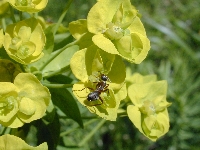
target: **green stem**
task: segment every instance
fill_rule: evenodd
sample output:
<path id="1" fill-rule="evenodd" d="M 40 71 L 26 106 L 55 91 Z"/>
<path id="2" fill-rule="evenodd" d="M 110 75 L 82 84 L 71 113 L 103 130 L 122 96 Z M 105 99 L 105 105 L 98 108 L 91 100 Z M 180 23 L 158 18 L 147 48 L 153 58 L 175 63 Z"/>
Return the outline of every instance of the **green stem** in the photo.
<path id="1" fill-rule="evenodd" d="M 59 19 L 57 23 L 53 32 L 53 35 L 55 35 L 57 31 L 65 16 L 73 0 L 69 0 L 66 6 Z"/>
<path id="2" fill-rule="evenodd" d="M 19 13 L 20 21 L 24 20 L 23 19 L 23 15 L 21 10 Z"/>
<path id="3" fill-rule="evenodd" d="M 60 137 L 62 137 L 69 134 L 73 132 L 79 128 L 81 127 L 79 126 L 76 127 L 71 129 L 63 132 L 61 134 L 60 132 Z M 97 119 L 93 119 L 84 124 L 84 128 L 85 127 L 95 122 L 96 120 Z"/>
<path id="4" fill-rule="evenodd" d="M 16 24 L 16 20 L 14 16 L 14 11 L 12 6 L 10 5 L 11 18 L 14 24 L 15 22 Z"/>
<path id="5" fill-rule="evenodd" d="M 7 127 L 3 127 L 3 130 L 1 134 L 0 135 L 0 136 L 4 135 L 7 129 Z"/>
<path id="6" fill-rule="evenodd" d="M 127 112 L 120 112 L 119 114 L 118 112 L 118 117 L 127 117 Z"/>
<path id="7" fill-rule="evenodd" d="M 0 137 L 1 135 L 10 134 L 11 132 L 11 128 L 5 127 L 4 128 L 1 134 L 0 133 Z"/>
<path id="8" fill-rule="evenodd" d="M 70 70 L 70 66 L 69 65 L 67 66 L 55 71 L 53 71 L 43 76 L 44 78 L 48 78 L 54 76 L 58 74 L 60 74 L 69 70 Z"/>
<path id="9" fill-rule="evenodd" d="M 38 18 L 38 13 L 33 13 L 32 17 L 37 18 Z"/>
<path id="10" fill-rule="evenodd" d="M 2 27 L 5 32 L 6 29 L 6 25 L 5 18 L 2 18 L 1 21 Z"/>
<path id="11" fill-rule="evenodd" d="M 89 116 L 91 117 L 84 116 L 86 117 L 81 117 L 82 121 L 83 119 L 87 120 L 86 119 L 92 120 L 90 119 L 98 119 L 100 117 L 94 116 Z M 59 119 L 72 119 L 70 117 L 66 116 L 59 116 Z"/>
<path id="12" fill-rule="evenodd" d="M 46 83 L 42 83 L 43 85 L 49 88 L 72 88 L 73 86 L 73 84 L 52 84 Z"/>
<path id="13" fill-rule="evenodd" d="M 77 41 L 74 41 L 68 44 L 60 49 L 55 51 L 50 57 L 50 58 L 38 69 L 42 71 L 50 62 L 62 52 L 67 48 L 73 45 L 74 45 L 79 42 L 79 40 L 75 40 Z"/>
<path id="14" fill-rule="evenodd" d="M 102 119 L 92 131 L 87 135 L 83 138 L 83 139 L 78 145 L 80 148 L 82 146 L 94 135 L 99 129 L 106 121 L 107 120 Z"/>

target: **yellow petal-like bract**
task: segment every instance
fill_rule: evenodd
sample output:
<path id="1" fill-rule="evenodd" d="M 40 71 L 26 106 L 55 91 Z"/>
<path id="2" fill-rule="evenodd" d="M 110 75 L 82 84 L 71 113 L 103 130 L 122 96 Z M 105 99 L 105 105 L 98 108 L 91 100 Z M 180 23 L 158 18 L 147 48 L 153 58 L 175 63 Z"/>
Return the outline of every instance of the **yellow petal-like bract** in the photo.
<path id="1" fill-rule="evenodd" d="M 81 50 L 75 53 L 70 62 L 70 66 L 74 75 L 81 81 L 73 85 L 73 92 L 76 97 L 82 105 L 86 106 L 92 113 L 95 113 L 101 117 L 107 120 L 115 121 L 117 117 L 117 111 L 121 100 L 125 98 L 127 94 L 126 90 L 126 86 L 124 82 L 125 78 L 125 67 L 122 59 L 118 56 L 113 55 L 103 51 L 94 45 L 86 49 Z M 97 88 L 97 82 L 100 82 L 102 80 L 100 76 L 102 74 L 107 75 L 110 81 L 108 81 L 105 89 L 100 87 L 100 94 L 96 94 L 99 98 L 93 101 L 88 101 L 87 97 L 90 92 L 94 92 Z"/>
<path id="2" fill-rule="evenodd" d="M 87 20 L 87 27 L 89 32 L 95 34 L 92 39 L 95 45 L 107 52 L 113 54 L 117 54 L 132 63 L 140 64 L 146 57 L 150 48 L 150 42 L 146 35 L 144 27 L 138 16 L 138 12 L 131 4 L 129 0 L 119 0 L 115 1 L 111 0 L 101 0 L 94 5 L 91 9 L 88 15 Z M 112 49 L 117 49 L 114 51 L 110 50 L 111 44 L 112 42 Z"/>
<path id="3" fill-rule="evenodd" d="M 7 134 L 6 134 L 2 136 L 0 136 L 0 149 L 3 150 L 26 150 L 24 149 L 29 150 L 48 150 L 48 147 L 46 142 L 43 143 L 36 147 L 33 147 L 29 145 L 24 141 L 20 138 L 16 136 Z"/>
<path id="4" fill-rule="evenodd" d="M 5 87 L 0 89 L 0 124 L 13 128 L 21 127 L 24 123 L 28 123 L 34 120 L 35 120 L 39 119 L 43 117 L 45 113 L 50 100 L 50 95 L 49 91 L 46 87 L 42 86 L 35 76 L 29 73 L 20 73 L 14 78 L 14 83 L 8 82 L 0 82 L 0 87 Z"/>
<path id="5" fill-rule="evenodd" d="M 4 38 L 4 42 L 3 44 L 6 51 L 9 56 L 16 61 L 22 64 L 28 64 L 34 62 L 38 60 L 44 55 L 42 51 L 44 47 L 46 40 L 46 38 L 42 28 L 40 24 L 37 19 L 33 18 L 29 18 L 31 19 L 24 20 L 19 22 L 18 23 L 9 25 L 6 29 Z"/>
<path id="6" fill-rule="evenodd" d="M 167 133 L 169 130 L 169 117 L 167 109 L 171 104 L 166 101 L 167 82 L 165 81 L 156 81 L 156 79 L 154 75 L 144 76 L 144 77 L 139 74 L 134 74 L 133 76 L 128 78 L 128 82 L 132 82 L 132 84 L 129 83 L 128 91 L 128 95 L 130 99 L 134 105 L 129 105 L 127 108 L 127 113 L 129 118 L 133 123 L 139 130 L 142 133 L 146 136 L 153 141 L 155 141 L 160 137 Z"/>
<path id="7" fill-rule="evenodd" d="M 9 3 L 15 8 L 20 11 L 23 11 L 31 13 L 35 13 L 40 11 L 43 10 L 46 6 L 48 2 L 48 0 L 8 0 Z"/>

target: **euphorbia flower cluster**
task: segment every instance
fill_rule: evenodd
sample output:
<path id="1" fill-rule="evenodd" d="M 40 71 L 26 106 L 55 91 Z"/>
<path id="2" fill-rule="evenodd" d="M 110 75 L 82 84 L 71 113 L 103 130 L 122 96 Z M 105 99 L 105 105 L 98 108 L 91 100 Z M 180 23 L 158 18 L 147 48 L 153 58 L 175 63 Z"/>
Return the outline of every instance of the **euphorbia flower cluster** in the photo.
<path id="1" fill-rule="evenodd" d="M 29 123 L 33 121 L 41 118 L 44 116 L 51 99 L 51 95 L 48 89 L 40 83 L 36 76 L 31 73 L 22 73 L 27 71 L 25 66 L 38 60 L 44 55 L 43 50 L 44 46 L 46 42 L 46 38 L 43 30 L 39 22 L 36 18 L 32 17 L 28 19 L 22 20 L 23 14 L 20 18 L 21 21 L 16 21 L 19 20 L 15 18 L 12 8 L 11 7 L 9 12 L 8 9 L 10 4 L 15 8 L 21 11 L 25 11 L 31 13 L 37 12 L 45 8 L 48 1 L 46 0 L 2 0 L 0 3 L 0 14 L 1 18 L 0 31 L 0 95 L 0 119 L 1 129 L 3 128 L 7 129 L 7 127 L 12 128 L 17 128 L 22 127 L 25 123 Z M 42 144 L 37 147 L 33 147 L 28 145 L 24 141 L 17 137 L 12 135 L 6 135 L 0 136 L 0 149 L 48 149 L 46 142 Z M 2 17 L 6 15 L 12 16 L 12 20 L 5 18 Z M 1 135 L 5 133 L 1 131 Z M 11 134 L 19 134 L 13 132 Z M 16 61 L 15 64 L 12 59 Z M 13 21 L 13 24 L 10 22 Z M 24 66 L 20 65 L 23 64 Z"/>
<path id="2" fill-rule="evenodd" d="M 142 24 L 138 15 L 138 11 L 132 6 L 129 0 L 119 0 L 115 1 L 111 0 L 101 0 L 93 6 L 88 14 L 87 20 L 79 20 L 71 23 L 69 27 L 72 34 L 75 38 L 82 38 L 79 43 L 82 47 L 83 43 L 87 46 L 86 44 L 92 44 L 87 40 L 91 38 L 93 43 L 101 49 L 109 53 L 119 55 L 123 58 L 133 63 L 140 64 L 145 58 L 150 48 L 150 42 L 146 35 L 146 33 L 143 24 Z"/>
<path id="3" fill-rule="evenodd" d="M 28 13 L 33 13 L 38 12 L 45 8 L 48 2 L 48 0 L 8 0 L 9 3 L 15 8 L 21 11 L 30 12 Z"/>
<path id="4" fill-rule="evenodd" d="M 24 64 L 28 64 L 36 61 L 40 59 L 44 54 L 42 51 L 44 47 L 46 40 L 43 30 L 37 19 L 33 18 L 29 18 L 31 19 L 24 20 L 19 22 L 18 23 L 9 25 L 6 29 L 4 38 L 4 42 L 3 44 L 6 51 L 11 58 L 20 63 Z"/>
<path id="5" fill-rule="evenodd" d="M 24 149 L 31 150 L 48 150 L 48 147 L 46 142 L 39 145 L 40 146 L 34 147 L 30 146 L 27 144 L 21 139 L 20 138 L 13 135 L 6 134 L 6 135 L 1 136 L 0 139 L 0 149 L 3 150 L 20 150 Z"/>
<path id="6" fill-rule="evenodd" d="M 125 78 L 125 66 L 123 62 L 119 56 L 115 56 L 103 51 L 97 47 L 93 45 L 93 46 L 87 48 L 76 52 L 72 58 L 70 63 L 72 71 L 76 77 L 81 81 L 73 85 L 73 90 L 74 94 L 78 100 L 92 112 L 107 120 L 115 121 L 117 117 L 117 110 L 119 106 L 121 100 L 126 97 L 126 87 L 124 82 Z M 108 90 L 104 91 L 100 95 L 99 99 L 102 99 L 103 103 L 102 105 L 95 105 L 102 102 L 100 100 L 94 103 L 88 102 L 87 97 L 89 92 L 93 92 L 96 88 L 96 82 L 99 82 L 99 78 L 102 73 L 107 75 L 111 82 L 107 82 L 108 86 Z"/>
<path id="7" fill-rule="evenodd" d="M 165 81 L 156 81 L 156 77 L 155 75 L 143 76 L 139 74 L 135 74 L 127 79 L 128 82 L 130 86 L 128 86 L 128 96 L 133 104 L 128 106 L 127 109 L 128 116 L 133 123 L 139 130 L 142 133 L 150 139 L 154 141 L 155 141 L 161 136 L 168 132 L 169 128 L 169 117 L 167 109 L 167 107 L 171 105 L 171 104 L 166 101 L 167 82 Z"/>
<path id="8" fill-rule="evenodd" d="M 118 55 L 126 59 L 131 62 L 139 63 L 146 57 L 147 53 L 150 48 L 149 40 L 146 36 L 145 30 L 138 16 L 137 11 L 131 4 L 130 1 L 126 0 L 122 1 L 122 0 L 117 1 L 107 0 L 101 0 L 93 6 L 88 14 L 87 20 L 82 19 L 74 22 L 70 23 L 69 28 L 72 34 L 78 41 L 80 48 L 87 48 L 86 52 L 81 56 L 76 54 L 74 55 L 70 64 L 72 70 L 76 77 L 82 81 L 85 84 L 85 82 L 90 82 L 88 77 L 92 75 L 93 71 L 99 71 L 108 74 L 108 78 L 113 73 L 109 73 L 109 69 L 106 63 L 112 65 L 112 61 L 115 59 L 119 59 Z M 106 56 L 110 62 L 104 62 L 101 66 L 103 67 L 99 69 L 96 68 L 92 71 L 87 71 L 83 69 L 78 70 L 74 68 L 92 68 L 87 65 L 98 67 L 99 64 L 93 64 L 93 58 L 88 58 L 87 59 L 87 54 L 94 54 L 95 58 L 97 54 L 93 53 L 97 48 L 99 52 L 104 51 L 104 55 L 100 57 L 103 61 Z M 119 78 L 123 80 L 120 82 L 123 83 L 125 79 L 125 75 L 123 78 L 119 77 L 126 72 L 122 70 L 125 70 L 120 65 L 114 69 L 119 73 L 115 74 L 115 78 Z M 115 86 L 110 86 L 114 83 L 112 78 L 109 84 L 108 88 L 112 91 L 111 89 L 115 88 Z M 84 60 L 91 61 L 84 66 Z M 82 61 L 80 67 L 76 67 L 79 65 L 80 56 Z M 103 117 L 102 113 L 100 114 L 95 110 L 92 111 L 94 112 Z M 85 96 L 85 100 L 87 98 L 88 92 Z M 124 99 L 126 96 L 126 91 L 124 94 Z M 81 87 L 87 88 L 86 85 Z M 82 74 L 86 71 L 86 75 Z M 97 88 L 93 87 L 94 91 Z M 76 97 L 80 100 L 79 96 Z M 81 77 L 78 76 L 80 73 Z M 109 92 L 110 94 L 113 92 Z M 92 109 L 91 107 L 88 108 Z M 99 107 L 99 106 L 94 109 Z"/>
<path id="9" fill-rule="evenodd" d="M 120 101 L 126 97 L 126 88 L 124 88 L 125 76 L 123 75 L 125 71 L 123 63 L 120 58 L 120 57 L 132 63 L 138 64 L 142 62 L 146 57 L 150 48 L 150 42 L 146 35 L 144 27 L 141 21 L 137 10 L 131 5 L 130 0 L 119 0 L 115 1 L 111 0 L 100 0 L 92 7 L 88 14 L 87 19 L 81 19 L 70 23 L 69 28 L 71 33 L 76 40 L 81 50 L 74 54 L 70 63 L 73 74 L 81 81 L 73 85 L 73 92 L 78 100 L 91 111 L 104 118 L 110 120 L 115 120 L 117 116 L 117 111 Z M 167 86 L 166 81 L 156 81 L 154 76 L 146 77 L 139 76 L 135 76 L 127 79 L 128 96 L 134 105 L 128 105 L 127 110 L 128 116 L 130 119 L 139 130 L 141 132 L 149 138 L 154 141 L 166 133 L 169 129 L 169 117 L 167 112 L 167 108 L 170 104 L 166 100 L 166 90 Z M 99 90 L 99 75 L 94 75 L 94 72 L 100 72 L 100 74 L 105 74 L 110 78 L 110 82 L 106 88 L 102 90 L 100 89 L 100 93 L 96 94 Z M 98 105 L 92 105 L 87 101 L 92 101 L 98 99 L 104 104 Z M 93 97 L 88 97 L 92 91 Z M 98 81 L 92 81 L 91 78 L 94 78 Z M 119 83 L 114 82 L 118 79 L 120 79 Z"/>
<path id="10" fill-rule="evenodd" d="M 35 76 L 29 73 L 19 73 L 15 78 L 13 83 L 9 82 L 0 82 L 0 87 L 5 87 L 0 89 L 0 124 L 13 128 L 17 128 L 22 126 L 25 123 L 29 123 L 34 120 L 41 119 L 39 118 L 43 117 L 50 100 L 50 95 L 49 91 L 46 87 L 42 86 Z"/>
<path id="11" fill-rule="evenodd" d="M 54 40 L 54 35 L 58 33 L 58 25 L 46 25 L 44 19 L 32 17 L 28 19 L 22 20 L 22 15 L 18 18 L 21 20 L 16 22 L 15 16 L 12 17 L 13 24 L 9 24 L 6 28 L 0 29 L 0 50 L 6 49 L 0 53 L 0 87 L 5 87 L 0 89 L 0 124 L 6 127 L 15 128 L 21 127 L 26 123 L 42 118 L 47 110 L 51 109 L 53 115 L 49 117 L 47 112 L 47 120 L 54 125 L 59 119 L 55 118 L 55 110 L 53 106 L 53 102 L 59 104 L 58 100 L 63 98 L 68 94 L 60 92 L 57 96 L 56 90 L 52 90 L 52 99 L 56 99 L 51 102 L 51 95 L 47 87 L 53 88 L 72 88 L 72 92 L 79 102 L 91 112 L 107 120 L 115 121 L 120 111 L 127 116 L 139 130 L 143 134 L 153 141 L 155 141 L 169 130 L 169 118 L 167 108 L 171 104 L 166 101 L 166 95 L 167 85 L 166 81 L 157 81 L 155 75 L 145 76 L 138 74 L 130 75 L 126 77 L 126 67 L 124 62 L 129 62 L 133 64 L 140 64 L 146 57 L 150 48 L 150 42 L 148 38 L 137 9 L 131 5 L 130 0 L 99 0 L 91 9 L 88 14 L 86 19 L 82 19 L 69 23 L 69 30 L 71 34 L 76 40 L 62 47 L 61 46 L 64 42 L 55 46 L 53 45 L 60 40 L 56 35 Z M 11 5 L 18 10 L 30 13 L 38 12 L 45 8 L 48 0 L 7 0 Z M 47 149 L 45 144 L 41 147 L 31 148 L 19 139 L 9 135 L 0 137 L 0 148 L 13 148 L 4 144 L 4 139 L 12 141 L 16 138 L 17 143 L 21 143 L 20 148 L 36 149 L 42 148 Z M 75 75 L 71 79 L 80 81 L 67 84 L 54 84 L 51 80 L 57 82 L 57 80 L 49 78 L 58 74 L 58 78 L 66 76 L 66 70 Z M 72 105 L 75 109 L 75 104 L 69 100 L 67 104 Z M 79 124 L 83 123 L 78 118 L 74 117 Z M 10 59 L 15 60 L 18 64 L 14 63 Z M 71 113 L 70 115 L 78 114 L 80 112 L 76 113 Z M 54 47 L 59 47 L 56 51 Z"/>

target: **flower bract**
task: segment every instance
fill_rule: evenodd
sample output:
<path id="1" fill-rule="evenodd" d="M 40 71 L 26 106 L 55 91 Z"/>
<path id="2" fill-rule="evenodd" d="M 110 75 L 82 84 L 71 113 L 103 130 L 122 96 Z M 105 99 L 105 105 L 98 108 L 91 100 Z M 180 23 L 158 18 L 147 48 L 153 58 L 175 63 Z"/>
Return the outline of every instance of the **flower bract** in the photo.
<path id="1" fill-rule="evenodd" d="M 117 1 L 109 0 L 101 0 L 96 3 L 91 9 L 88 14 L 87 19 L 81 19 L 76 21 L 70 22 L 69 29 L 74 38 L 79 40 L 78 45 L 82 48 L 86 48 L 93 44 L 93 43 L 101 49 L 111 54 L 116 54 L 129 61 L 129 62 L 138 64 L 142 62 L 146 57 L 150 48 L 150 42 L 146 35 L 145 29 L 139 17 L 138 11 L 132 6 L 129 0 L 115 0 Z"/>
<path id="2" fill-rule="evenodd" d="M 45 35 L 41 26 L 35 18 L 29 18 L 31 19 L 24 20 L 19 22 L 15 24 L 12 24 L 8 26 L 5 32 L 4 40 L 4 44 L 3 44 L 6 51 L 9 56 L 16 61 L 22 64 L 28 64 L 36 61 L 42 57 L 44 55 L 42 51 L 44 47 L 46 40 L 46 39 Z"/>
<path id="3" fill-rule="evenodd" d="M 9 2 L 8 4 L 7 0 L 1 0 L 0 3 L 0 16 L 3 15 L 8 11 L 9 7 Z"/>
<path id="4" fill-rule="evenodd" d="M 23 150 L 21 149 L 26 150 L 24 149 L 31 150 L 48 150 L 48 147 L 46 142 L 43 143 L 36 147 L 29 146 L 27 143 L 20 138 L 18 137 L 13 135 L 5 134 L 6 135 L 0 136 L 0 149 L 3 150 Z"/>
<path id="5" fill-rule="evenodd" d="M 150 42 L 146 35 L 144 27 L 138 16 L 138 12 L 131 4 L 129 0 L 119 0 L 115 1 L 111 0 L 101 0 L 96 3 L 91 9 L 87 17 L 87 25 L 88 31 L 94 34 L 92 40 L 98 47 L 107 52 L 113 54 L 117 54 L 130 62 L 138 64 L 142 62 L 145 58 L 150 48 Z"/>
<path id="6" fill-rule="evenodd" d="M 121 100 L 126 97 L 126 87 L 124 82 L 125 78 L 125 67 L 120 57 L 108 53 L 103 51 L 94 45 L 86 49 L 81 50 L 75 53 L 70 62 L 70 66 L 74 75 L 80 80 L 78 83 L 74 84 L 73 88 L 73 92 L 76 97 L 82 105 L 86 106 L 91 112 L 96 114 L 105 119 L 115 121 L 117 116 L 117 110 L 119 106 Z M 97 84 L 102 81 L 101 76 L 102 74 L 106 75 L 109 79 L 106 83 L 106 88 L 102 90 L 99 94 L 93 96 L 97 96 L 97 100 L 88 101 L 88 94 L 97 90 Z"/>
<path id="7" fill-rule="evenodd" d="M 42 118 L 45 112 L 50 100 L 50 95 L 49 91 L 46 87 L 42 86 L 35 76 L 29 73 L 20 73 L 14 78 L 14 83 L 8 82 L 0 82 L 0 87 L 5 87 L 0 89 L 0 124 L 13 128 L 21 127 L 24 123 L 28 123 L 34 120 L 36 120 Z"/>
<path id="8" fill-rule="evenodd" d="M 138 83 L 135 79 L 135 83 L 134 83 L 128 87 L 128 95 L 131 101 L 134 105 L 129 105 L 127 108 L 128 117 L 139 130 L 142 133 L 146 136 L 153 141 L 155 141 L 160 137 L 167 133 L 169 129 L 169 117 L 167 109 L 167 107 L 171 105 L 171 104 L 166 101 L 166 97 L 167 83 L 166 81 L 154 81 L 155 78 L 152 76 L 147 76 L 146 79 L 140 75 L 135 73 L 134 77 L 138 79 Z"/>
<path id="9" fill-rule="evenodd" d="M 48 0 L 8 0 L 9 3 L 15 8 L 20 11 L 24 11 L 26 12 L 33 13 L 38 12 L 45 8 L 48 2 Z"/>

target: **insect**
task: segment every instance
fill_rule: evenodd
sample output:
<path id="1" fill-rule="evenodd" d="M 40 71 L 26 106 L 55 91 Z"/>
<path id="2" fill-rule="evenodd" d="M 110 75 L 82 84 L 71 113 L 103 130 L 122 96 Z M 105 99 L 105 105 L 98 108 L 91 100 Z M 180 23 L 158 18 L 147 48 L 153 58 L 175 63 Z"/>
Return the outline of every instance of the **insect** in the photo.
<path id="1" fill-rule="evenodd" d="M 89 102 L 95 101 L 99 99 L 99 100 L 102 102 L 97 104 L 91 105 L 89 106 L 95 106 L 103 104 L 103 101 L 100 95 L 101 95 L 102 92 L 105 92 L 109 90 L 108 88 L 109 84 L 107 84 L 107 81 L 110 80 L 105 74 L 101 74 L 99 78 L 98 76 L 99 80 L 98 82 L 94 82 L 92 83 L 97 83 L 96 88 L 97 89 L 94 89 L 87 87 L 89 89 L 94 90 L 88 94 L 87 99 Z M 85 88 L 81 90 L 77 90 L 80 91 L 81 91 L 85 89 Z"/>

